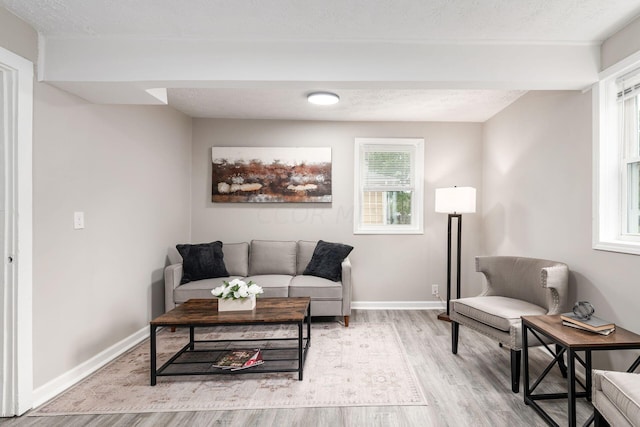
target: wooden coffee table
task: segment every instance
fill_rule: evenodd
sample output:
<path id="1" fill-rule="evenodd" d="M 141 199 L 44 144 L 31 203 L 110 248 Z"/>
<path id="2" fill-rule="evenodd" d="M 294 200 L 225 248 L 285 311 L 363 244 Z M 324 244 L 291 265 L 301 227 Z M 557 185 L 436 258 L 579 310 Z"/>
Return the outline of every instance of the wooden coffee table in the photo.
<path id="1" fill-rule="evenodd" d="M 303 380 L 303 369 L 311 339 L 310 314 L 310 297 L 297 297 L 295 298 L 257 298 L 255 310 L 249 311 L 236 311 L 218 312 L 218 299 L 192 299 L 170 311 L 150 321 L 150 362 L 151 386 L 155 386 L 158 376 L 200 375 L 281 372 L 298 372 L 298 379 Z M 250 327 L 256 325 L 297 325 L 297 338 L 268 338 L 212 340 L 195 340 L 195 328 L 222 326 L 243 326 Z M 189 327 L 189 342 L 157 370 L 157 327 Z M 224 351 L 238 348 L 261 348 L 265 364 L 238 371 L 224 370 L 210 366 Z M 295 346 L 290 345 L 292 341 L 297 342 Z M 306 336 L 303 328 L 306 322 Z"/>

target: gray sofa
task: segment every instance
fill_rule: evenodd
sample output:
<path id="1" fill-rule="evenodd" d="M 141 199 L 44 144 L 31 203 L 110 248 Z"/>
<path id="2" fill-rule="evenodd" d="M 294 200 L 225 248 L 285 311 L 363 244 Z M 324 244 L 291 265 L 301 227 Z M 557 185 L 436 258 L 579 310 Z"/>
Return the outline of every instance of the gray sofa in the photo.
<path id="1" fill-rule="evenodd" d="M 317 241 L 276 241 L 254 240 L 250 243 L 223 243 L 222 250 L 228 277 L 199 280 L 181 284 L 182 272 L 182 258 L 176 249 L 169 252 L 170 265 L 164 269 L 165 289 L 165 305 L 167 311 L 192 298 L 214 298 L 211 293 L 212 289 L 234 278 L 241 278 L 246 281 L 250 280 L 264 288 L 264 293 L 259 297 L 297 297 L 306 296 L 311 298 L 311 316 L 340 316 L 344 318 L 344 323 L 347 327 L 351 310 L 351 264 L 348 257 L 343 260 L 341 266 L 342 279 L 336 282 L 320 277 L 302 274 L 312 258 Z"/>
<path id="2" fill-rule="evenodd" d="M 601 426 L 609 425 L 614 426 L 640 426 L 640 375 L 635 373 L 594 370 L 592 372 L 592 402 L 594 406 L 594 410 L 595 426 Z"/>

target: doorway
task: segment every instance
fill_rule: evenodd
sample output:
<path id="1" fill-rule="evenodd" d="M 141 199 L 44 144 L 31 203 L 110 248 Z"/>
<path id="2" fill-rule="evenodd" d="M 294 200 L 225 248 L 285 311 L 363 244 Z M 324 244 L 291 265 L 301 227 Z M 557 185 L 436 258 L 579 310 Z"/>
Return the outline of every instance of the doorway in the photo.
<path id="1" fill-rule="evenodd" d="M 2 167 L 0 171 L 0 272 L 2 279 L 0 291 L 0 329 L 2 333 L 0 344 L 0 416 L 6 417 L 24 414 L 32 405 L 33 377 L 32 336 L 32 125 L 33 103 L 33 63 L 5 49 L 0 48 L 0 160 Z"/>

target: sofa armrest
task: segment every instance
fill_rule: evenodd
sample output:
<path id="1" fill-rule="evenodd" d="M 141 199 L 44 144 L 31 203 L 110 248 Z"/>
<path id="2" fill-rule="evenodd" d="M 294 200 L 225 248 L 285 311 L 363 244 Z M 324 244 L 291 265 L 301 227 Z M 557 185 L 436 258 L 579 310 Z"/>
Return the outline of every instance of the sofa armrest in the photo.
<path id="1" fill-rule="evenodd" d="M 541 286 L 550 290 L 551 294 L 549 310 L 548 314 L 552 315 L 561 313 L 566 309 L 568 298 L 568 274 L 569 276 L 568 266 L 564 264 L 559 264 L 553 266 L 542 268 L 541 273 Z"/>
<path id="2" fill-rule="evenodd" d="M 174 295 L 174 289 L 178 287 L 180 283 L 182 276 L 182 272 L 183 266 L 180 262 L 180 264 L 174 264 L 167 266 L 164 270 L 165 292 L 165 310 L 168 311 L 175 308 Z"/>
<path id="3" fill-rule="evenodd" d="M 348 257 L 343 260 L 341 265 L 342 271 L 342 280 L 341 278 L 342 286 L 342 316 L 350 316 L 351 310 L 352 281 L 351 278 L 351 264 Z"/>

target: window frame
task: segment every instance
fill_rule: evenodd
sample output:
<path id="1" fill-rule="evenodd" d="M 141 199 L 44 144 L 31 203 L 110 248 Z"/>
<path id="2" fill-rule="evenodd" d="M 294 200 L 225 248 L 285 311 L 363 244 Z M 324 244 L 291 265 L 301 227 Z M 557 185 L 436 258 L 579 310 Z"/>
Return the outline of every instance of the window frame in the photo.
<path id="1" fill-rule="evenodd" d="M 640 51 L 599 74 L 599 80 L 593 87 L 593 208 L 592 249 L 640 255 L 640 234 L 630 234 L 626 232 L 627 216 L 628 183 L 625 146 L 620 135 L 620 117 L 616 99 L 619 79 L 628 74 L 640 69 Z"/>
<path id="2" fill-rule="evenodd" d="M 424 138 L 355 138 L 354 149 L 354 216 L 353 220 L 354 234 L 424 234 Z M 362 173 L 364 169 L 362 163 L 365 146 L 375 146 L 377 145 L 386 147 L 393 145 L 410 149 L 412 165 L 413 185 L 411 220 L 411 224 L 388 224 L 378 225 L 364 224 L 362 212 L 364 192 Z"/>

